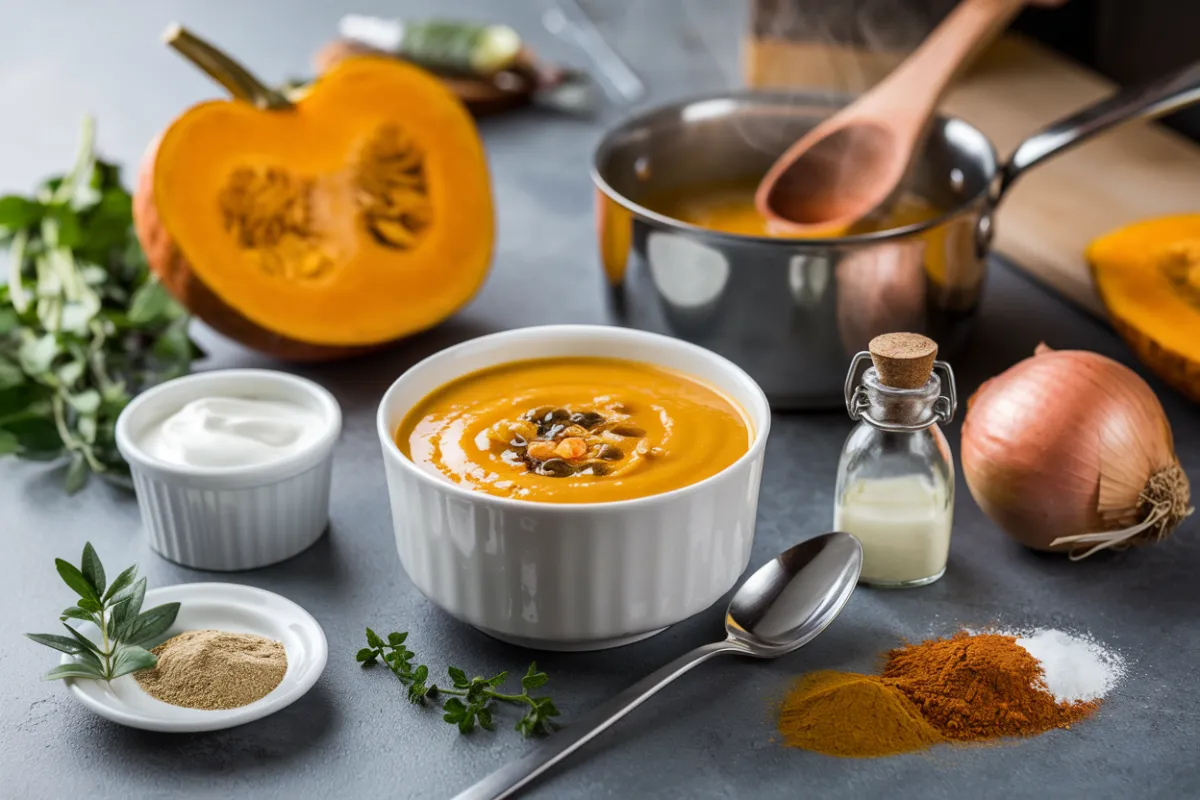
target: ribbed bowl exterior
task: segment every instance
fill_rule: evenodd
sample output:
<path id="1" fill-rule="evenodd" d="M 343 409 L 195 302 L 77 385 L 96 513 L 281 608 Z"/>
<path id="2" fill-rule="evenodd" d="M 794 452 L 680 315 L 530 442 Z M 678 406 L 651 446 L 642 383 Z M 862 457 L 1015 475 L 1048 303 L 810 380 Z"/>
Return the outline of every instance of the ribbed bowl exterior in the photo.
<path id="1" fill-rule="evenodd" d="M 332 451 L 312 469 L 270 484 L 243 488 L 200 488 L 181 481 L 133 470 L 133 476 L 144 528 L 151 547 L 164 557 L 183 566 L 212 571 L 237 571 L 262 567 L 288 559 L 314 544 L 328 526 L 332 460 Z"/>
<path id="2" fill-rule="evenodd" d="M 551 649 L 588 649 L 661 629 L 708 608 L 732 587 L 749 562 L 763 457 L 748 458 L 691 492 L 675 493 L 628 506 L 554 506 L 541 509 L 530 503 L 518 508 L 491 503 L 486 495 L 468 498 L 434 482 L 423 480 L 397 462 L 402 456 L 385 445 L 384 458 L 396 539 L 401 562 L 410 579 L 426 596 L 453 616 L 502 638 Z"/>

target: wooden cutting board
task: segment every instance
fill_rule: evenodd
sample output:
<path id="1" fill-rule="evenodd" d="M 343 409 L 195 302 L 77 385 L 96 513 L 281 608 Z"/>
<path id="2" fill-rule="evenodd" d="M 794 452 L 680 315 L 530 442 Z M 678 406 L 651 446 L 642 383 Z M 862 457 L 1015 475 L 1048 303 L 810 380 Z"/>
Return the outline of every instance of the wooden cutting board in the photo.
<path id="1" fill-rule="evenodd" d="M 1200 146 L 1154 123 L 1134 122 L 1118 128 L 1033 169 L 1015 185 L 999 210 L 995 248 L 1024 270 L 1090 312 L 1105 316 L 1082 253 L 1093 238 L 1129 222 L 1157 215 L 1200 210 Z M 943 105 L 944 112 L 962 117 L 989 135 L 1003 158 L 1025 137 L 1050 123 L 1115 91 L 1115 84 L 1022 36 L 1010 35 L 998 41 L 954 86 Z M 813 43 L 751 38 L 743 49 L 743 70 L 748 86 L 863 91 L 899 62 L 903 54 L 873 54 Z"/>

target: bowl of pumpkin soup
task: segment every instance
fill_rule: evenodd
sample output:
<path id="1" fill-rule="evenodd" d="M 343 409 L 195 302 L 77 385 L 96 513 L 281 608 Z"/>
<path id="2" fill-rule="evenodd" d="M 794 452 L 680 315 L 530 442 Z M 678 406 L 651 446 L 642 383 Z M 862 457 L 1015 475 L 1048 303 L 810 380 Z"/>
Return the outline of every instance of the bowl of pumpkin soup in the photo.
<path id="1" fill-rule="evenodd" d="M 755 381 L 730 361 L 701 347 L 648 332 L 603 326 L 569 325 L 526 328 L 481 337 L 442 351 L 411 368 L 392 385 L 379 405 L 378 424 L 396 539 L 402 565 L 414 584 L 442 609 L 498 639 L 542 649 L 583 650 L 615 646 L 647 637 L 710 606 L 734 585 L 749 560 L 769 417 L 767 399 Z"/>

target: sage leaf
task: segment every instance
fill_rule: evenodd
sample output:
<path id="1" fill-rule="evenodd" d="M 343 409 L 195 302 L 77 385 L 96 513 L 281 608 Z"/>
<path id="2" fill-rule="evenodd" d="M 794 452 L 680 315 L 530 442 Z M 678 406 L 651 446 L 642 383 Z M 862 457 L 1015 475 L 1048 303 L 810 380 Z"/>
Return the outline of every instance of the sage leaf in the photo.
<path id="1" fill-rule="evenodd" d="M 96 440 L 99 429 L 96 417 L 89 415 L 87 416 L 81 416 L 78 420 L 78 432 L 88 444 L 94 444 Z"/>
<path id="2" fill-rule="evenodd" d="M 27 337 L 19 349 L 19 357 L 22 368 L 29 374 L 41 374 L 49 371 L 52 361 L 59 352 L 59 347 L 56 337 L 51 333 L 47 333 L 39 337 Z"/>
<path id="3" fill-rule="evenodd" d="M 65 473 L 64 484 L 65 491 L 70 495 L 77 493 L 86 483 L 90 472 L 84 456 L 78 451 L 73 453 Z"/>
<path id="4" fill-rule="evenodd" d="M 70 678 L 101 679 L 105 677 L 102 671 L 89 664 L 78 662 L 59 665 L 52 669 L 43 676 L 43 680 L 52 680 Z"/>
<path id="5" fill-rule="evenodd" d="M 19 366 L 10 359 L 0 356 L 0 390 L 13 388 L 19 386 L 25 382 L 25 375 Z"/>
<path id="6" fill-rule="evenodd" d="M 88 541 L 83 548 L 81 559 L 81 570 L 84 577 L 90 584 L 97 596 L 103 595 L 107 586 L 104 568 L 92 544 Z"/>
<path id="7" fill-rule="evenodd" d="M 137 573 L 137 565 L 135 564 L 126 569 L 117 576 L 108 587 L 102 599 L 103 603 L 107 603 L 113 598 L 131 584 Z"/>
<path id="8" fill-rule="evenodd" d="M 103 608 L 102 604 L 87 598 L 81 598 L 78 603 L 79 607 L 92 613 L 99 613 Z"/>
<path id="9" fill-rule="evenodd" d="M 102 672 L 104 671 L 104 666 L 100 659 L 100 656 L 95 652 L 89 649 L 86 649 L 81 651 L 74 656 L 78 662 L 93 667 Z"/>
<path id="10" fill-rule="evenodd" d="M 66 608 L 60 615 L 60 619 L 64 620 L 69 618 L 78 620 L 91 622 L 98 625 L 99 621 L 96 615 L 77 606 Z"/>
<path id="11" fill-rule="evenodd" d="M 0 427 L 16 438 L 24 457 L 30 457 L 34 454 L 44 454 L 48 456 L 56 456 L 61 453 L 63 445 L 57 428 L 52 418 L 32 416 L 18 419 L 10 419 L 0 423 Z"/>
<path id="12" fill-rule="evenodd" d="M 98 654 L 103 655 L 104 653 L 99 646 L 86 637 L 82 635 L 79 631 L 63 622 L 63 626 L 79 644 L 87 650 L 90 650 Z"/>
<path id="13" fill-rule="evenodd" d="M 40 204 L 16 195 L 0 196 L 0 227 L 13 231 L 28 227 L 37 222 L 44 208 Z"/>
<path id="14" fill-rule="evenodd" d="M 73 655 L 78 653 L 86 649 L 74 638 L 51 634 L 25 634 L 25 636 L 35 642 L 62 652 Z"/>
<path id="15" fill-rule="evenodd" d="M 64 363 L 57 368 L 56 372 L 62 385 L 69 388 L 75 384 L 84 375 L 85 363 L 81 360 L 73 360 Z"/>
<path id="16" fill-rule="evenodd" d="M 90 583 L 78 568 L 62 559 L 56 559 L 55 562 L 58 573 L 65 583 L 81 597 L 97 602 L 100 598 Z"/>
<path id="17" fill-rule="evenodd" d="M 19 452 L 21 448 L 18 440 L 16 436 L 7 430 L 0 429 L 0 455 L 10 454 Z"/>
<path id="18" fill-rule="evenodd" d="M 136 290 L 132 297 L 127 314 L 129 322 L 134 325 L 143 325 L 160 320 L 171 305 L 172 299 L 163 286 L 156 280 L 149 280 Z"/>
<path id="19" fill-rule="evenodd" d="M 121 593 L 112 603 L 112 617 L 114 624 L 114 634 L 116 638 L 124 638 L 130 625 L 135 622 L 141 610 L 146 589 L 146 578 L 143 577 L 134 582 L 130 588 Z"/>
<path id="20" fill-rule="evenodd" d="M 93 389 L 89 389 L 69 397 L 69 402 L 73 408 L 81 414 L 93 414 L 99 409 L 101 402 L 101 396 L 99 392 Z"/>
<path id="21" fill-rule="evenodd" d="M 122 644 L 117 651 L 110 680 L 135 672 L 153 668 L 157 665 L 157 657 L 146 649 L 132 644 Z"/>
<path id="22" fill-rule="evenodd" d="M 20 324 L 20 319 L 15 309 L 0 306 L 0 336 L 4 336 L 17 329 Z M 11 302 L 7 300 L 7 287 L 0 287 L 5 290 L 4 294 L 0 296 L 0 303 Z"/>
<path id="23" fill-rule="evenodd" d="M 153 608 L 143 613 L 138 616 L 126 635 L 122 636 L 122 640 L 134 644 L 141 644 L 154 639 L 164 633 L 173 625 L 180 608 L 180 603 L 176 602 L 161 605 Z"/>

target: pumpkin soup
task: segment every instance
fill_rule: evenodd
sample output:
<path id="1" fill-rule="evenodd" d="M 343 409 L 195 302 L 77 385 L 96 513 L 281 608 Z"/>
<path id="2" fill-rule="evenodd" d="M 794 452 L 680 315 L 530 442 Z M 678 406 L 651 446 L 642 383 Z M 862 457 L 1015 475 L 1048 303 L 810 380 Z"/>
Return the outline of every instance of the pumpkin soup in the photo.
<path id="1" fill-rule="evenodd" d="M 684 374 L 649 364 L 619 359 L 570 357 L 517 361 L 466 375 L 433 392 L 409 411 L 396 432 L 396 443 L 405 456 L 424 469 L 467 488 L 509 498 L 556 503 L 608 502 L 637 498 L 681 488 L 717 474 L 747 452 L 753 435 L 747 414 L 720 391 Z"/>
<path id="2" fill-rule="evenodd" d="M 738 182 L 697 187 L 689 187 L 655 196 L 647 200 L 645 206 L 672 218 L 711 230 L 738 235 L 785 238 L 802 238 L 781 230 L 756 210 L 754 198 L 757 183 Z M 855 232 L 859 233 L 896 228 L 933 219 L 939 213 L 933 206 L 918 197 L 907 194 L 900 198 L 882 222 Z M 849 231 L 837 227 L 822 234 L 826 236 L 845 236 Z"/>

